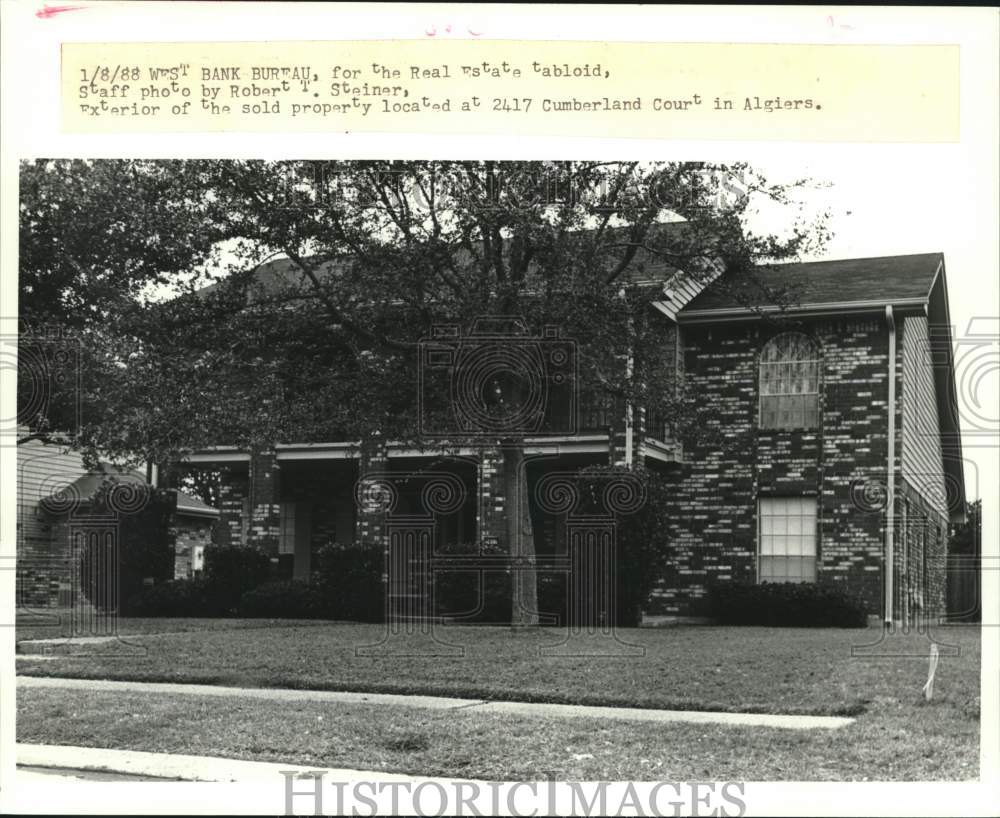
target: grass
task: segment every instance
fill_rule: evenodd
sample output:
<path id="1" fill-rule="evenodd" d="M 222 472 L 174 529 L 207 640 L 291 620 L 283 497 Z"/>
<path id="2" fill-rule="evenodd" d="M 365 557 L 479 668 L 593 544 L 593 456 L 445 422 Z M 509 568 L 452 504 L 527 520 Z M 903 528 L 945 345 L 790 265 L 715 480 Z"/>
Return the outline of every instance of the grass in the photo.
<path id="1" fill-rule="evenodd" d="M 119 635 L 128 636 L 167 633 L 203 632 L 213 630 L 258 629 L 273 627 L 305 627 L 327 624 L 314 620 L 198 618 L 120 618 L 117 623 Z M 16 628 L 16 641 L 59 638 L 68 633 L 70 610 L 48 609 L 38 615 L 19 619 Z"/>
<path id="2" fill-rule="evenodd" d="M 579 720 L 478 713 L 474 708 L 452 712 L 393 707 L 91 691 L 24 689 L 17 691 L 19 741 L 200 754 L 243 759 L 499 780 L 538 779 L 550 771 L 560 779 L 727 780 L 970 780 L 978 778 L 980 630 L 972 625 L 935 630 L 936 639 L 959 646 L 957 657 L 943 650 L 931 703 L 920 694 L 927 672 L 928 638 L 919 634 L 892 636 L 866 656 L 852 656 L 852 647 L 877 641 L 878 630 L 845 630 L 683 627 L 623 631 L 623 640 L 646 648 L 644 657 L 545 657 L 538 649 L 554 641 L 556 631 L 460 627 L 443 631 L 448 641 L 465 646 L 464 657 L 362 656 L 355 648 L 380 641 L 384 629 L 374 625 L 233 620 L 123 620 L 120 630 L 130 642 L 147 647 L 146 656 L 18 658 L 19 674 L 454 695 L 486 698 L 783 713 L 856 714 L 856 723 L 838 730 L 791 731 L 778 729 Z M 409 639 L 407 648 L 430 646 Z"/>
<path id="3" fill-rule="evenodd" d="M 448 712 L 373 705 L 265 701 L 213 696 L 193 696 L 43 689 L 18 690 L 18 741 L 162 752 L 174 752 L 261 761 L 493 780 L 538 780 L 549 776 L 565 780 L 930 781 L 978 779 L 978 714 L 956 701 L 950 673 L 944 673 L 942 697 L 923 705 L 908 691 L 901 696 L 878 695 L 853 725 L 836 730 L 803 731 L 687 724 L 652 724 L 598 720 L 543 718 L 477 713 L 474 708 Z"/>
<path id="4" fill-rule="evenodd" d="M 18 658 L 18 673 L 31 675 L 401 693 L 641 707 L 855 716 L 881 697 L 906 701 L 919 695 L 926 673 L 929 642 L 924 635 L 894 636 L 884 646 L 898 655 L 894 658 L 852 657 L 852 647 L 877 640 L 878 630 L 786 629 L 695 626 L 621 631 L 622 639 L 645 650 L 643 657 L 542 656 L 539 649 L 554 642 L 559 632 L 546 629 L 519 631 L 496 627 L 455 627 L 442 629 L 442 637 L 465 648 L 463 657 L 358 655 L 357 647 L 378 643 L 385 632 L 379 625 L 263 623 L 259 620 L 214 620 L 232 625 L 204 629 L 152 631 L 148 621 L 129 623 L 126 619 L 121 630 L 128 640 L 147 649 L 146 656 L 101 655 L 47 659 Z M 975 627 L 948 627 L 938 638 L 956 642 L 962 648 L 959 657 L 942 656 L 937 686 L 958 707 L 979 707 L 979 637 Z M 404 639 L 405 650 L 439 647 L 426 640 Z"/>

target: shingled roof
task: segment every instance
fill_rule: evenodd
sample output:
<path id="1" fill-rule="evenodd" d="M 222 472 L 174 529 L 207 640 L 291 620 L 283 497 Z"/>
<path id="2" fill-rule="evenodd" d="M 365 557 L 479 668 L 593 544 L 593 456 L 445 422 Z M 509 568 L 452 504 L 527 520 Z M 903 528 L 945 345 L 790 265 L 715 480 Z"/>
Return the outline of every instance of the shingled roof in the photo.
<path id="1" fill-rule="evenodd" d="M 259 295 L 271 295 L 288 287 L 305 284 L 308 279 L 294 260 L 284 256 L 272 257 L 253 268 L 251 280 Z M 663 283 L 670 280 L 677 272 L 676 268 L 647 247 L 640 247 L 629 266 L 624 272 L 621 279 L 622 283 L 646 285 Z M 307 259 L 316 265 L 314 271 L 320 282 L 339 274 L 351 264 L 351 256 L 345 255 L 337 259 L 316 262 L 315 257 Z M 686 228 L 685 222 L 667 222 L 654 225 L 651 229 L 657 240 L 669 247 L 671 241 L 680 240 Z M 204 298 L 220 291 L 229 279 L 221 279 L 195 291 L 194 296 Z M 607 229 L 607 241 L 624 241 L 627 228 L 616 227 Z M 471 259 L 466 251 L 459 250 L 456 257 L 459 264 L 472 264 Z M 505 240 L 503 254 L 509 254 L 510 242 Z M 592 231 L 578 231 L 581 236 Z M 536 265 L 531 263 L 529 270 L 535 269 Z M 609 263 L 615 263 L 613 255 Z"/>
<path id="2" fill-rule="evenodd" d="M 85 473 L 68 485 L 41 501 L 43 507 L 60 508 L 67 490 L 71 496 L 76 497 L 82 505 L 90 504 L 101 489 L 110 483 L 146 485 L 146 478 L 139 471 L 120 469 L 111 464 L 101 461 L 98 470 Z M 177 490 L 177 514 L 185 515 L 217 517 L 220 512 L 199 499 Z"/>
<path id="3" fill-rule="evenodd" d="M 788 308 L 842 307 L 846 305 L 870 303 L 891 304 L 926 302 L 943 260 L 942 253 L 920 254 L 782 264 L 758 267 L 755 275 L 739 288 L 745 298 L 741 300 L 724 277 L 710 285 L 690 302 L 680 313 L 681 318 L 708 311 L 743 311 L 747 302 L 766 307 L 768 299 L 764 297 L 764 287 L 785 290 L 788 295 Z"/>

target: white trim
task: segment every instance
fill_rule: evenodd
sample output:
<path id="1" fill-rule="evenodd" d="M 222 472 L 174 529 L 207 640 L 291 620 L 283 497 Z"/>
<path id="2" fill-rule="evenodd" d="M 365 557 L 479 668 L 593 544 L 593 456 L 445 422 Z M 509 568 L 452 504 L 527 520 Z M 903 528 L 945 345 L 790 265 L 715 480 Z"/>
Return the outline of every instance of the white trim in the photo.
<path id="1" fill-rule="evenodd" d="M 775 313 L 782 312 L 789 315 L 822 315 L 831 314 L 835 315 L 858 311 L 883 311 L 888 305 L 900 308 L 921 306 L 927 303 L 928 297 L 911 298 L 888 301 L 871 301 L 821 302 L 800 305 L 786 309 L 773 305 L 764 305 L 754 310 L 742 307 L 732 307 L 685 311 L 681 311 L 677 317 L 678 323 L 701 323 L 723 319 L 737 321 L 758 319 L 762 313 Z"/>
<path id="2" fill-rule="evenodd" d="M 357 460 L 360 456 L 360 442 L 326 442 L 320 443 L 276 444 L 275 457 L 278 462 L 331 460 Z M 592 434 L 590 435 L 526 438 L 523 443 L 527 454 L 569 453 L 600 453 L 608 451 L 608 434 Z M 386 452 L 388 458 L 436 457 L 447 456 L 468 457 L 477 455 L 483 447 L 470 445 L 450 446 L 443 440 L 441 445 L 420 447 L 394 442 L 388 442 Z M 232 447 L 225 447 L 227 451 L 202 450 L 185 458 L 184 462 L 201 463 L 250 462 L 249 453 L 239 451 Z"/>
<path id="3" fill-rule="evenodd" d="M 360 442 L 342 442 L 307 443 L 297 444 L 275 444 L 275 457 L 278 462 L 312 460 L 351 460 L 358 459 L 360 455 Z"/>
<path id="4" fill-rule="evenodd" d="M 205 509 L 194 509 L 182 507 L 178 507 L 175 512 L 179 516 L 203 517 L 210 518 L 216 518 L 220 516 L 220 511 L 217 509 L 209 507 Z"/>
<path id="5" fill-rule="evenodd" d="M 198 463 L 250 462 L 250 454 L 233 449 L 232 451 L 216 451 L 208 450 L 192 453 L 181 459 L 181 462 Z"/>
<path id="6" fill-rule="evenodd" d="M 556 438 L 530 438 L 525 440 L 524 450 L 525 454 L 563 454 L 586 453 L 607 453 L 610 449 L 610 436 L 605 434 L 574 437 Z"/>
<path id="7" fill-rule="evenodd" d="M 650 437 L 645 437 L 643 441 L 644 457 L 666 463 L 676 463 L 683 462 L 682 451 L 679 444 L 669 445 Z"/>
<path id="8" fill-rule="evenodd" d="M 476 455 L 479 450 L 474 447 L 466 445 L 462 446 L 449 447 L 446 443 L 439 447 L 420 447 L 394 443 L 390 443 L 387 448 L 387 458 L 439 457 L 444 456 L 467 457 Z"/>

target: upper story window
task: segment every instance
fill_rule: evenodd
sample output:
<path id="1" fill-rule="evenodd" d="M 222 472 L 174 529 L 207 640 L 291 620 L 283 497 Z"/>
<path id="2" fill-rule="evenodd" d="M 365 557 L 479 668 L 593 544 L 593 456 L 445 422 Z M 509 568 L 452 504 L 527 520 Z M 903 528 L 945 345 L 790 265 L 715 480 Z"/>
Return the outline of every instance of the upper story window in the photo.
<path id="1" fill-rule="evenodd" d="M 788 332 L 774 337 L 763 348 L 760 359 L 760 429 L 796 429 L 817 427 L 819 418 L 819 361 L 818 348 L 814 341 L 802 333 Z"/>

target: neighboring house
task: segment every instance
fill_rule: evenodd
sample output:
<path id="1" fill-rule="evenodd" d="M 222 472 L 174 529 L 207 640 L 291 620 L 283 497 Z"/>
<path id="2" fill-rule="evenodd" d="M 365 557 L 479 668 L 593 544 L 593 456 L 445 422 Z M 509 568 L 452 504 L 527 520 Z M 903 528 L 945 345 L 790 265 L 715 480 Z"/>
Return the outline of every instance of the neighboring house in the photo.
<path id="1" fill-rule="evenodd" d="M 790 287 L 796 301 L 779 324 L 766 320 L 768 305 L 746 309 L 719 280 L 703 288 L 687 283 L 672 288 L 669 271 L 663 271 L 664 297 L 653 304 L 663 323 L 663 343 L 673 350 L 678 372 L 720 415 L 719 435 L 743 443 L 732 449 L 705 443 L 678 447 L 639 410 L 627 424 L 628 411 L 583 408 L 578 434 L 527 440 L 528 455 L 550 455 L 529 465 L 529 497 L 545 474 L 596 464 L 646 466 L 672 479 L 667 567 L 644 607 L 647 614 L 696 615 L 704 613 L 707 589 L 716 581 L 828 582 L 863 596 L 871 613 L 897 620 L 944 611 L 944 560 L 949 520 L 962 519 L 965 496 L 943 255 L 927 254 L 779 265 L 761 270 L 760 277 L 770 287 Z M 367 451 L 345 440 L 287 440 L 255 453 L 222 446 L 192 454 L 189 460 L 221 471 L 219 541 L 263 549 L 285 576 L 308 579 L 317 549 L 328 541 L 394 543 L 392 527 L 426 514 L 420 495 L 429 474 L 446 472 L 462 483 L 457 507 L 442 508 L 431 524 L 438 543 L 501 541 L 507 504 L 498 477 L 499 452 L 475 447 L 439 451 L 391 443 Z M 564 521 L 532 504 L 538 554 L 565 552 Z M 382 475 L 396 493 L 395 520 L 355 496 L 360 476 Z M 290 273 L 290 261 L 265 264 L 257 276 L 263 283 Z"/>
<path id="2" fill-rule="evenodd" d="M 116 545 L 123 532 L 135 539 L 133 522 L 154 495 L 143 474 L 120 470 L 104 462 L 95 471 L 85 468 L 81 455 L 66 446 L 35 439 L 18 446 L 17 523 L 18 607 L 26 609 L 71 606 L 78 586 L 82 544 L 111 536 Z M 149 523 L 157 528 L 147 536 L 163 543 L 174 553 L 173 563 L 165 568 L 137 565 L 127 567 L 148 582 L 190 576 L 198 569 L 204 546 L 210 542 L 219 511 L 179 491 L 168 491 L 157 495 L 166 512 Z M 96 505 L 97 498 L 113 486 L 119 486 L 117 500 L 110 509 Z"/>

